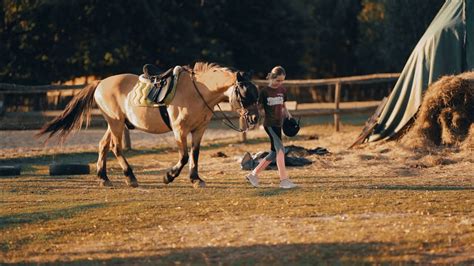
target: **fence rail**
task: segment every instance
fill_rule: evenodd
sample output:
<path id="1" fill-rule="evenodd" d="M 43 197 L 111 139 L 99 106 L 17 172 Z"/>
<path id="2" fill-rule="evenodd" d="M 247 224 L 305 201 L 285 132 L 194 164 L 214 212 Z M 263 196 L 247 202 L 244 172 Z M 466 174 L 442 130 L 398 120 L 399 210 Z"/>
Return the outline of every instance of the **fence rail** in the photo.
<path id="1" fill-rule="evenodd" d="M 78 85 L 46 85 L 32 86 L 20 85 L 14 84 L 0 83 L 0 93 L 3 94 L 27 94 L 42 93 L 46 93 L 52 91 L 56 91 L 76 89 L 81 89 L 86 86 L 86 84 Z"/>
<path id="2" fill-rule="evenodd" d="M 334 95 L 334 104 L 332 110 L 309 109 L 301 110 L 293 110 L 294 114 L 305 116 L 312 116 L 324 114 L 333 114 L 335 130 L 339 132 L 340 126 L 340 118 L 341 110 L 340 106 L 341 90 L 342 85 L 363 84 L 368 84 L 390 82 L 398 79 L 401 73 L 382 73 L 380 74 L 374 74 L 357 76 L 343 77 L 324 79 L 290 80 L 285 80 L 282 86 L 289 87 L 297 87 L 298 90 L 317 86 L 335 86 Z M 49 95 L 73 95 L 78 90 L 82 89 L 86 85 L 52 85 L 30 86 L 12 84 L 0 83 L 0 122 L 5 125 L 5 118 L 14 117 L 16 123 L 21 123 L 22 118 L 35 117 L 42 116 L 44 120 L 45 114 L 49 111 L 43 112 L 33 112 L 26 113 L 16 112 L 2 115 L 3 103 L 4 95 L 15 94 L 37 94 L 46 93 Z M 258 86 L 268 85 L 268 80 L 253 80 Z M 244 132 L 240 139 L 244 141 L 247 139 Z M 349 110 L 352 112 L 358 110 Z M 37 122 L 38 120 L 32 119 Z"/>
<path id="3" fill-rule="evenodd" d="M 386 82 L 397 80 L 401 73 L 379 73 L 377 74 L 344 77 L 324 79 L 293 80 L 288 80 L 284 81 L 283 85 L 288 87 L 293 86 L 301 88 L 306 87 L 328 85 L 335 85 L 334 108 L 334 122 L 335 130 L 338 131 L 340 130 L 340 115 L 341 111 L 340 109 L 341 87 L 344 84 L 368 84 Z M 255 80 L 256 85 L 264 85 L 268 84 L 268 80 Z"/>
<path id="4" fill-rule="evenodd" d="M 375 74 L 355 76 L 334 78 L 322 79 L 291 80 L 285 80 L 283 84 L 285 86 L 298 87 L 302 88 L 305 87 L 341 84 L 368 84 L 386 82 L 395 80 L 399 77 L 400 73 L 383 73 L 379 74 Z M 53 91 L 77 89 L 81 89 L 86 85 L 42 85 L 34 86 L 0 83 L 0 93 L 5 94 L 22 94 L 43 93 Z M 254 80 L 255 84 L 260 86 L 269 84 L 267 80 Z"/>
<path id="5" fill-rule="evenodd" d="M 345 84 L 368 84 L 375 83 L 392 81 L 398 79 L 401 73 L 381 73 L 377 74 L 373 74 L 354 76 L 334 78 L 322 79 L 317 79 L 295 80 L 285 80 L 282 85 L 286 86 L 305 87 L 326 85 Z M 268 80 L 253 80 L 258 85 L 264 85 L 268 84 Z"/>

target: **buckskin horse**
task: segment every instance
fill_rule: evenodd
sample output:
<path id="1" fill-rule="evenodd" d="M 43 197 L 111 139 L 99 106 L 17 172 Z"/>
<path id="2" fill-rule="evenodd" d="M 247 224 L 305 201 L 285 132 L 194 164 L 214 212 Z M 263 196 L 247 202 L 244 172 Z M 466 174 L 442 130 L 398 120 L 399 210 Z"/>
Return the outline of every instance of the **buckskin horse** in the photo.
<path id="1" fill-rule="evenodd" d="M 213 115 L 214 106 L 228 97 L 233 110 L 238 112 L 240 116 L 240 129 L 243 130 L 256 124 L 258 120 L 258 110 L 257 106 L 258 94 L 256 86 L 251 82 L 249 74 L 215 64 L 199 62 L 192 67 L 184 67 L 179 76 L 174 97 L 165 109 L 168 114 L 164 115 L 157 107 L 132 106 L 126 97 L 132 90 L 140 77 L 133 74 L 123 74 L 111 76 L 102 80 L 93 82 L 83 89 L 71 100 L 62 113 L 41 128 L 38 135 L 48 134 L 47 140 L 56 135 L 64 140 L 71 131 L 80 129 L 85 118 L 88 125 L 94 99 L 108 124 L 106 132 L 100 141 L 97 164 L 97 174 L 100 186 L 113 186 L 107 175 L 106 164 L 107 152 L 111 149 L 124 172 L 127 184 L 132 187 L 138 187 L 138 182 L 122 151 L 122 138 L 125 126 L 135 128 L 145 132 L 158 134 L 173 131 L 179 151 L 179 160 L 166 174 L 163 179 L 165 184 L 172 182 L 179 174 L 190 158 L 189 177 L 194 187 L 205 187 L 206 183 L 198 175 L 198 163 L 201 139 Z M 187 137 L 190 132 L 192 138 L 191 157 L 188 153 Z"/>

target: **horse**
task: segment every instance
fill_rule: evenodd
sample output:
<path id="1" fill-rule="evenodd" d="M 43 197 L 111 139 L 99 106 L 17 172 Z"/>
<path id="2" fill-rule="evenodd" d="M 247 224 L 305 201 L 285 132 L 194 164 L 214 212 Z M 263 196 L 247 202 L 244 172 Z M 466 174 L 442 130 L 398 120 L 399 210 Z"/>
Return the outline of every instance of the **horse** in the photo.
<path id="1" fill-rule="evenodd" d="M 239 113 L 240 130 L 245 130 L 256 125 L 258 121 L 258 93 L 256 85 L 250 80 L 251 74 L 219 65 L 215 63 L 197 62 L 194 67 L 186 66 L 179 74 L 174 97 L 165 108 L 165 115 L 159 108 L 147 106 L 134 106 L 127 100 L 127 96 L 138 82 L 140 76 L 132 74 L 121 74 L 112 76 L 92 82 L 73 97 L 61 114 L 45 124 L 38 132 L 38 136 L 48 134 L 46 141 L 55 136 L 59 136 L 63 142 L 69 133 L 82 127 L 84 117 L 88 126 L 94 100 L 108 124 L 107 130 L 99 143 L 97 166 L 97 175 L 100 186 L 114 186 L 107 175 L 106 162 L 107 154 L 110 148 L 118 161 L 126 178 L 127 185 L 131 187 L 138 187 L 138 182 L 131 167 L 124 156 L 122 146 L 122 138 L 125 128 L 135 128 L 150 133 L 158 134 L 173 131 L 179 153 L 179 160 L 166 174 L 162 179 L 165 184 L 171 183 L 181 172 L 190 159 L 189 170 L 189 178 L 195 188 L 205 187 L 207 183 L 198 175 L 198 161 L 202 137 L 212 118 L 214 106 L 228 98 L 233 110 Z M 188 153 L 187 137 L 190 133 L 192 141 L 190 155 Z"/>

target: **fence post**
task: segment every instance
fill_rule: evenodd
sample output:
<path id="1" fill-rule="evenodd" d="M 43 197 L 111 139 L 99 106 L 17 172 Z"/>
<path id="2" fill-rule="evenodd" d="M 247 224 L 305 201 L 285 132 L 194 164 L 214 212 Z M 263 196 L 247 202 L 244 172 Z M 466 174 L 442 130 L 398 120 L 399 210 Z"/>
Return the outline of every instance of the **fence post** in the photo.
<path id="1" fill-rule="evenodd" d="M 239 141 L 243 143 L 245 143 L 247 140 L 247 135 L 245 131 L 244 132 L 240 132 L 239 137 Z M 239 117 L 239 125 L 241 125 L 245 123 L 245 121 L 243 117 L 241 117 L 243 116 Z"/>
<path id="2" fill-rule="evenodd" d="M 4 111 L 6 108 L 5 109 L 4 98 L 4 94 L 0 93 L 0 118 L 3 115 Z"/>
<path id="3" fill-rule="evenodd" d="M 241 132 L 239 135 L 239 141 L 245 143 L 247 140 L 247 136 L 246 132 Z"/>
<path id="4" fill-rule="evenodd" d="M 131 141 L 130 136 L 129 129 L 125 127 L 125 128 L 123 132 L 122 141 L 122 146 L 123 150 L 131 150 Z"/>
<path id="5" fill-rule="evenodd" d="M 334 119 L 335 129 L 337 133 L 340 129 L 340 111 L 339 106 L 340 100 L 341 84 L 340 82 L 336 82 L 335 95 L 335 108 Z"/>

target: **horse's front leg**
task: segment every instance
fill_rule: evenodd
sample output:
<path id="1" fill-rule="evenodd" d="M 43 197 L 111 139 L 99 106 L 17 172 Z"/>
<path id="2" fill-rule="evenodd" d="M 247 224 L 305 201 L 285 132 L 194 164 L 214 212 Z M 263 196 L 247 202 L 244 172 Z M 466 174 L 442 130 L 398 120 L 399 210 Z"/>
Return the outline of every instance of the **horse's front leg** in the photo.
<path id="1" fill-rule="evenodd" d="M 166 174 L 163 180 L 165 184 L 171 183 L 181 172 L 181 171 L 188 161 L 189 159 L 187 144 L 187 133 L 182 132 L 180 133 L 175 133 L 175 137 L 179 152 L 179 160 L 176 165 L 171 168 Z"/>
<path id="2" fill-rule="evenodd" d="M 190 171 L 189 172 L 189 176 L 192 183 L 195 188 L 205 187 L 206 185 L 205 181 L 200 178 L 198 172 L 198 164 L 200 149 L 200 144 L 206 127 L 202 128 L 192 132 L 192 144 L 191 153 L 192 155 L 189 167 Z"/>

